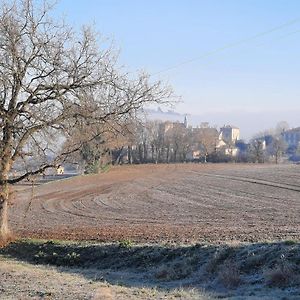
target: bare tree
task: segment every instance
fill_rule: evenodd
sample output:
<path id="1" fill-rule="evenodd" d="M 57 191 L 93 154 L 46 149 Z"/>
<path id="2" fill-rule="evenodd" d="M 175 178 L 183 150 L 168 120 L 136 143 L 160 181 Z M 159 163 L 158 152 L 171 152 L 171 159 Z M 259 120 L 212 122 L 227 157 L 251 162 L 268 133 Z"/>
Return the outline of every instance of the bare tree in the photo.
<path id="1" fill-rule="evenodd" d="M 199 150 L 203 153 L 204 161 L 205 162 L 207 162 L 207 156 L 212 153 L 216 150 L 216 145 L 218 138 L 218 132 L 215 128 L 211 127 L 201 127 L 203 128 L 198 128 L 194 129 L 193 134 L 194 142 L 199 145 L 198 146 Z"/>
<path id="2" fill-rule="evenodd" d="M 275 162 L 277 165 L 280 158 L 283 154 L 284 152 L 287 148 L 287 146 L 281 137 L 277 138 L 274 137 L 272 140 L 271 144 L 268 147 L 268 152 L 275 157 Z"/>
<path id="3" fill-rule="evenodd" d="M 182 123 L 176 122 L 177 123 L 173 123 L 173 127 L 169 129 L 167 133 L 170 138 L 172 155 L 173 156 L 172 158 L 173 162 L 177 162 L 181 157 L 182 160 L 182 148 L 184 145 L 184 144 L 183 140 L 186 134 L 186 129 Z"/>
<path id="4" fill-rule="evenodd" d="M 278 137 L 280 137 L 284 131 L 288 130 L 290 128 L 289 125 L 286 121 L 281 121 L 277 123 L 275 130 L 275 135 Z"/>
<path id="5" fill-rule="evenodd" d="M 153 163 L 158 163 L 161 159 L 162 151 L 163 147 L 164 137 L 163 133 L 161 129 L 161 123 L 158 121 L 148 121 L 146 124 L 151 151 L 151 159 Z"/>
<path id="6" fill-rule="evenodd" d="M 257 139 L 253 139 L 250 144 L 250 153 L 252 154 L 254 161 L 254 162 L 263 163 L 264 163 L 265 159 L 265 141 L 263 140 Z"/>
<path id="7" fill-rule="evenodd" d="M 38 174 L 50 167 L 55 167 L 67 158 L 68 154 L 80 150 L 86 139 L 94 139 L 92 132 L 78 140 L 63 151 L 59 151 L 58 144 L 62 144 L 73 132 L 72 128 L 83 124 L 87 126 L 102 125 L 113 128 L 115 124 L 119 124 L 128 118 L 134 117 L 139 109 L 147 102 L 166 102 L 171 94 L 170 90 L 162 86 L 160 82 L 149 82 L 149 77 L 143 73 L 134 80 L 116 70 L 116 58 L 111 49 L 100 50 L 97 35 L 89 28 L 83 28 L 80 34 L 74 32 L 69 26 L 51 19 L 50 14 L 52 7 L 45 2 L 39 6 L 32 0 L 22 0 L 11 2 L 2 0 L 1 4 L 0 21 L 0 147 L 0 239 L 5 240 L 8 234 L 7 214 L 9 194 L 9 185 L 14 184 L 33 175 Z M 23 173 L 13 179 L 9 174 L 15 165 L 22 162 L 25 167 Z M 38 164 L 29 165 L 35 154 L 38 158 Z"/>
<path id="8" fill-rule="evenodd" d="M 139 147 L 139 152 L 140 162 L 147 162 L 148 155 L 147 142 L 148 135 L 147 134 L 147 129 L 146 131 L 144 127 L 143 128 L 140 132 L 140 139 L 141 143 Z"/>

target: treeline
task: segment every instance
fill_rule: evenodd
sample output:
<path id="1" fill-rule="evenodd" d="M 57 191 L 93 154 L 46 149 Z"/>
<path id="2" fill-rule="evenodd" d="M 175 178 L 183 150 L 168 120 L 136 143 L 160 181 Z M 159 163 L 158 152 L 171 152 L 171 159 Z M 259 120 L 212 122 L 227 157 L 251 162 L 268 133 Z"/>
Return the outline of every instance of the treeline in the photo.
<path id="1" fill-rule="evenodd" d="M 248 143 L 241 140 L 228 140 L 224 141 L 221 134 L 215 127 L 211 126 L 207 123 L 203 123 L 199 126 L 195 128 L 189 127 L 186 123 L 153 121 L 143 122 L 129 122 L 120 127 L 119 130 L 113 132 L 102 130 L 100 135 L 89 141 L 85 141 L 82 145 L 81 149 L 73 159 L 73 163 L 76 163 L 81 171 L 88 173 L 96 173 L 109 164 L 135 164 L 158 163 L 201 162 L 209 162 L 216 163 L 221 162 L 262 163 L 271 162 L 278 163 L 284 154 L 288 151 L 288 147 L 283 141 L 280 134 L 259 135 Z"/>

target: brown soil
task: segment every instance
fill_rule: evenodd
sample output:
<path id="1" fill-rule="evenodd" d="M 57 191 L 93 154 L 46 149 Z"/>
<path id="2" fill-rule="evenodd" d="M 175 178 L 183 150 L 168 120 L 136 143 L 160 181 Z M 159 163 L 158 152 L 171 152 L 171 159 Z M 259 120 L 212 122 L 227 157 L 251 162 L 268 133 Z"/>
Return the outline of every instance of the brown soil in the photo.
<path id="1" fill-rule="evenodd" d="M 35 187 L 33 191 L 27 186 L 16 187 L 10 211 L 10 225 L 16 234 L 23 237 L 87 240 L 112 241 L 128 239 L 141 242 L 213 242 L 246 241 L 252 242 L 266 240 L 300 239 L 300 165 L 278 165 L 202 164 L 175 164 L 173 165 L 147 165 L 114 167 L 107 173 L 98 175 L 80 176 L 65 180 L 52 182 Z"/>

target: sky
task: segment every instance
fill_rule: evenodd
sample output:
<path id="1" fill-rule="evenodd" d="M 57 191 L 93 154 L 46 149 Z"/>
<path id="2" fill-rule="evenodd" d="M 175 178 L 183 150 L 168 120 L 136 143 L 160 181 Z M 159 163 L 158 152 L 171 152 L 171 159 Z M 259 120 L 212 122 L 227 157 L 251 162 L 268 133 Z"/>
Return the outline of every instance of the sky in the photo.
<path id="1" fill-rule="evenodd" d="M 240 127 L 242 137 L 248 138 L 258 131 L 271 127 L 275 127 L 277 122 L 285 120 L 293 127 L 300 126 L 300 46 L 300 1 L 296 0 L 180 0 L 88 0 L 82 1 L 60 0 L 55 9 L 57 16 L 64 15 L 68 23 L 77 28 L 85 24 L 92 24 L 103 37 L 113 40 L 120 52 L 119 61 L 130 72 L 145 70 L 150 73 L 153 80 L 158 79 L 168 82 L 172 85 L 176 94 L 181 96 L 182 102 L 176 106 L 175 110 L 183 114 L 191 115 L 194 123 L 206 121 L 221 126 L 226 123 Z"/>

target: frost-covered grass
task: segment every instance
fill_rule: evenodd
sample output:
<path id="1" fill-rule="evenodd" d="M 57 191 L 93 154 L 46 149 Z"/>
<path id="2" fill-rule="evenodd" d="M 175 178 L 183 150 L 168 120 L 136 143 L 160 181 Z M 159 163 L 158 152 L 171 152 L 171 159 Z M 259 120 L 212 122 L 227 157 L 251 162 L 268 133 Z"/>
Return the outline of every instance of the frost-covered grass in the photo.
<path id="1" fill-rule="evenodd" d="M 295 241 L 243 244 L 225 244 L 221 245 L 205 244 L 186 245 L 166 244 L 135 244 L 129 241 L 111 244 L 82 243 L 55 241 L 23 240 L 11 244 L 0 251 L 1 258 L 0 265 L 1 277 L 0 286 L 3 296 L 13 292 L 17 299 L 21 299 L 24 291 L 35 290 L 32 295 L 36 296 L 35 269 L 38 273 L 38 281 L 46 287 L 48 281 L 50 288 L 44 290 L 52 295 L 65 295 L 69 298 L 68 289 L 73 290 L 73 285 L 78 281 L 82 287 L 78 293 L 87 299 L 91 299 L 101 292 L 111 294 L 114 298 L 106 299 L 212 299 L 216 297 L 231 299 L 276 299 L 274 295 L 296 300 L 300 292 L 300 243 Z M 13 291 L 12 282 L 24 288 Z M 19 270 L 23 275 L 16 275 L 15 270 Z M 52 277 L 59 276 L 56 284 Z M 24 273 L 29 280 L 24 282 Z M 73 276 L 71 282 L 68 276 Z"/>
<path id="2" fill-rule="evenodd" d="M 71 300 L 75 299 L 116 300 L 168 299 L 205 300 L 213 299 L 209 294 L 195 289 L 185 289 L 181 288 L 169 290 L 163 290 L 155 288 L 139 287 L 127 287 L 120 284 L 111 284 L 99 278 L 95 277 L 91 279 L 88 275 L 95 275 L 93 271 L 85 270 L 70 270 L 67 268 L 56 268 L 49 266 L 34 265 L 9 259 L 0 258 L 0 300 L 43 299 L 58 299 Z"/>

